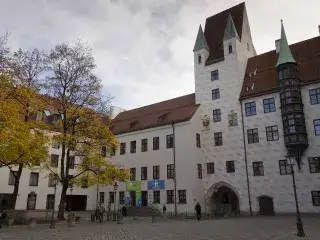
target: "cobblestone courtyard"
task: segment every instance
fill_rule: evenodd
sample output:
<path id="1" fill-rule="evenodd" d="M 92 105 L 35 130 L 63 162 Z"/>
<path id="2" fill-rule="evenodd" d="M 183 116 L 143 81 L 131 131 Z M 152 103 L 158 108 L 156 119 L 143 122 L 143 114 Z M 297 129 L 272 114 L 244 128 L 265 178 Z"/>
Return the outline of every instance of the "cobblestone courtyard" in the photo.
<path id="1" fill-rule="evenodd" d="M 56 229 L 49 229 L 47 225 L 38 225 L 35 230 L 30 230 L 25 226 L 5 228 L 0 229 L 0 239 L 3 240 L 96 240 L 167 240 L 171 239 L 174 240 L 228 240 L 232 239 L 241 240 L 246 239 L 253 240 L 260 240 L 271 239 L 275 240 L 290 239 L 305 239 L 320 240 L 320 218 L 315 217 L 303 218 L 305 226 L 306 238 L 299 238 L 295 237 L 295 218 L 291 217 L 256 217 L 254 218 L 240 218 L 224 219 L 206 220 L 198 222 L 194 220 L 179 221 L 175 220 L 165 220 L 151 224 L 151 219 L 137 220 L 126 220 L 123 224 L 103 223 L 91 223 L 85 222 L 78 224 L 74 227 L 70 228 L 63 224 L 57 224 Z"/>

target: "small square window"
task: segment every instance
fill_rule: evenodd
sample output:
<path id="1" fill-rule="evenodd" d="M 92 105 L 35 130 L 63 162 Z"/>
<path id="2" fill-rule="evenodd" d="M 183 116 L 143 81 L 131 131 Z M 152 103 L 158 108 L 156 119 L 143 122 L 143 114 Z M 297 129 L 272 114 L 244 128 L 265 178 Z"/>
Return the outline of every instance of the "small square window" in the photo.
<path id="1" fill-rule="evenodd" d="M 50 163 L 51 167 L 57 168 L 58 167 L 59 155 L 53 154 L 51 154 L 51 165 Z"/>
<path id="2" fill-rule="evenodd" d="M 124 155 L 126 152 L 126 143 L 124 142 L 122 143 L 120 143 L 120 155 Z"/>
<path id="3" fill-rule="evenodd" d="M 216 109 L 214 110 L 213 111 L 213 122 L 220 122 L 221 120 L 221 110 L 220 109 Z"/>
<path id="4" fill-rule="evenodd" d="M 214 138 L 215 146 L 221 146 L 223 145 L 222 132 L 217 132 L 219 133 L 214 133 Z"/>
<path id="5" fill-rule="evenodd" d="M 314 125 L 315 135 L 318 136 L 320 135 L 320 119 L 316 119 L 315 121 L 314 119 Z"/>
<path id="6" fill-rule="evenodd" d="M 141 142 L 141 152 L 146 152 L 147 150 L 147 139 L 142 139 Z"/>
<path id="7" fill-rule="evenodd" d="M 201 148 L 201 143 L 200 134 L 196 133 L 196 146 L 199 148 Z"/>
<path id="8" fill-rule="evenodd" d="M 136 141 L 131 141 L 130 144 L 130 153 L 136 153 Z"/>
<path id="9" fill-rule="evenodd" d="M 201 64 L 202 60 L 202 58 L 200 54 L 198 56 L 198 64 Z"/>
<path id="10" fill-rule="evenodd" d="M 260 162 L 253 162 L 253 175 L 256 176 L 264 176 L 264 166 L 262 161 L 258 161 Z"/>
<path id="11" fill-rule="evenodd" d="M 215 170 L 214 172 L 214 162 L 209 163 L 205 164 L 207 165 L 207 174 L 214 174 Z"/>
<path id="12" fill-rule="evenodd" d="M 287 160 L 279 160 L 280 175 L 290 175 L 291 173 L 291 167 Z"/>
<path id="13" fill-rule="evenodd" d="M 226 167 L 227 173 L 231 173 L 235 172 L 235 166 L 234 161 L 226 161 Z"/>
<path id="14" fill-rule="evenodd" d="M 147 180 L 147 167 L 141 167 L 141 180 Z"/>
<path id="15" fill-rule="evenodd" d="M 309 157 L 308 160 L 309 161 L 309 165 L 310 173 L 320 173 L 320 157 Z"/>
<path id="16" fill-rule="evenodd" d="M 216 71 L 211 71 L 211 81 L 219 80 L 219 74 L 218 70 L 214 70 Z"/>
<path id="17" fill-rule="evenodd" d="M 174 179 L 174 164 L 168 164 L 167 167 L 167 179 Z"/>
<path id="18" fill-rule="evenodd" d="M 178 190 L 178 195 L 179 203 L 183 203 L 183 204 L 187 203 L 186 198 L 186 190 Z"/>
<path id="19" fill-rule="evenodd" d="M 130 181 L 136 181 L 136 168 L 130 168 Z"/>
<path id="20" fill-rule="evenodd" d="M 153 203 L 158 204 L 160 204 L 160 191 L 153 191 L 153 195 L 154 199 Z"/>
<path id="21" fill-rule="evenodd" d="M 320 191 L 311 191 L 313 206 L 320 206 Z"/>
<path id="22" fill-rule="evenodd" d="M 264 109 L 264 113 L 276 112 L 275 102 L 274 98 L 267 98 L 269 99 L 264 99 L 263 101 Z"/>
<path id="23" fill-rule="evenodd" d="M 153 166 L 153 178 L 154 180 L 159 179 L 160 179 L 160 166 Z"/>
<path id="24" fill-rule="evenodd" d="M 213 89 L 212 92 L 212 100 L 220 99 L 220 92 L 218 87 L 217 89 Z"/>
<path id="25" fill-rule="evenodd" d="M 30 173 L 29 186 L 38 186 L 39 177 L 39 173 L 33 172 Z"/>
<path id="26" fill-rule="evenodd" d="M 174 141 L 174 137 L 173 134 L 169 134 L 171 135 L 167 135 L 166 138 L 166 142 L 167 148 L 173 148 Z"/>
<path id="27" fill-rule="evenodd" d="M 159 150 L 159 137 L 153 137 L 153 150 Z"/>
<path id="28" fill-rule="evenodd" d="M 166 191 L 167 193 L 167 203 L 174 203 L 174 191 L 172 190 L 168 190 Z"/>
<path id="29" fill-rule="evenodd" d="M 197 164 L 197 168 L 198 176 L 199 179 L 202 179 L 202 164 Z"/>
<path id="30" fill-rule="evenodd" d="M 245 112 L 246 116 L 251 116 L 256 115 L 256 106 L 255 102 L 248 102 L 250 103 L 245 103 Z"/>
<path id="31" fill-rule="evenodd" d="M 313 89 L 309 90 L 310 99 L 311 105 L 319 104 L 320 102 L 320 88 L 315 88 L 317 89 Z"/>
<path id="32" fill-rule="evenodd" d="M 254 128 L 256 129 L 249 129 L 247 130 L 248 138 L 248 144 L 257 143 L 259 142 L 258 128 Z"/>
<path id="33" fill-rule="evenodd" d="M 270 127 L 266 127 L 266 131 L 267 141 L 274 141 L 279 140 L 278 127 L 276 126 L 268 126 Z"/>

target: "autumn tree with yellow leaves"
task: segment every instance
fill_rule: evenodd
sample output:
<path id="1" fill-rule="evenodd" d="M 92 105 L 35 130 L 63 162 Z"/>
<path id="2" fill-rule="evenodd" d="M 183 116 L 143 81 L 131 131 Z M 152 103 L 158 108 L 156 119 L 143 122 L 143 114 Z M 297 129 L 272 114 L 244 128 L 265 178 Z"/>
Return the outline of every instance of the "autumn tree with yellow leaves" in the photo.
<path id="1" fill-rule="evenodd" d="M 12 206 L 15 207 L 19 188 L 20 179 L 22 172 L 25 167 L 31 168 L 37 166 L 41 163 L 47 161 L 48 153 L 48 139 L 41 127 L 34 121 L 29 121 L 30 116 L 34 115 L 36 113 L 30 108 L 33 106 L 39 106 L 40 104 L 35 102 L 35 92 L 29 88 L 22 85 L 15 85 L 15 82 L 9 77 L 1 74 L 0 79 L 0 87 L 1 91 L 0 98 L 0 167 L 8 167 L 15 180 L 13 193 Z M 28 110 L 26 109 L 26 105 L 22 103 L 28 103 Z"/>
<path id="2" fill-rule="evenodd" d="M 109 129 L 110 121 L 108 117 L 108 113 L 109 99 L 102 96 L 102 87 L 101 80 L 94 74 L 95 66 L 94 59 L 92 55 L 91 49 L 79 42 L 72 45 L 63 43 L 55 46 L 48 55 L 50 75 L 47 79 L 44 88 L 48 100 L 47 104 L 56 111 L 58 117 L 52 123 L 52 132 L 58 132 L 54 136 L 54 140 L 60 144 L 62 154 L 60 160 L 60 169 L 52 169 L 48 163 L 47 167 L 58 179 L 62 187 L 58 213 L 58 219 L 64 219 L 64 215 L 67 189 L 71 184 L 91 186 L 98 183 L 103 184 L 110 184 L 117 180 L 123 181 L 128 177 L 128 173 L 119 169 L 109 161 L 105 152 L 116 147 L 117 143 Z M 75 165 L 75 173 L 70 175 L 70 168 Z M 70 160 L 75 158 L 75 163 Z M 103 148 L 103 155 L 101 151 Z"/>

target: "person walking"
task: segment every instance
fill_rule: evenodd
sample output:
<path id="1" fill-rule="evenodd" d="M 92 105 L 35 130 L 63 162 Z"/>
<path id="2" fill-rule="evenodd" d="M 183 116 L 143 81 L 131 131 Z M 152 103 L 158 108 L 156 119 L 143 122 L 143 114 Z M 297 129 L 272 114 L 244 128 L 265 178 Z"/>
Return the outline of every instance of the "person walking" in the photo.
<path id="1" fill-rule="evenodd" d="M 164 203 L 163 208 L 163 216 L 165 219 L 166 211 L 166 205 Z"/>
<path id="2" fill-rule="evenodd" d="M 3 223 L 4 223 L 5 220 L 7 215 L 6 211 L 2 211 L 4 212 L 0 213 L 0 228 L 1 228 Z"/>
<path id="3" fill-rule="evenodd" d="M 200 221 L 201 217 L 201 207 L 199 203 L 200 202 L 198 202 L 195 207 L 196 214 L 197 216 L 197 220 Z"/>
<path id="4" fill-rule="evenodd" d="M 125 219 L 127 215 L 127 209 L 125 205 L 122 207 L 122 214 Z"/>

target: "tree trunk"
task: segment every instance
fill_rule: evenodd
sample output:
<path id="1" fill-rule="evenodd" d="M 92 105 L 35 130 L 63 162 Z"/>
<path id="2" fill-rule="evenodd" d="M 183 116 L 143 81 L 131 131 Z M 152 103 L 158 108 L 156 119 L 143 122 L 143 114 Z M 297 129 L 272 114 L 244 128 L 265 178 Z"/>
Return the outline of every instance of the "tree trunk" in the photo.
<path id="1" fill-rule="evenodd" d="M 65 210 L 66 197 L 66 193 L 68 188 L 68 182 L 66 181 L 64 181 L 62 187 L 62 189 L 60 201 L 58 212 L 58 214 L 57 218 L 60 220 L 65 220 L 64 214 Z"/>
<path id="2" fill-rule="evenodd" d="M 14 187 L 13 195 L 12 200 L 12 205 L 14 209 L 16 208 L 16 204 L 19 188 L 20 179 L 22 172 L 23 168 L 23 164 L 20 163 L 18 169 L 17 173 L 15 174 L 14 175 L 15 180 Z"/>

